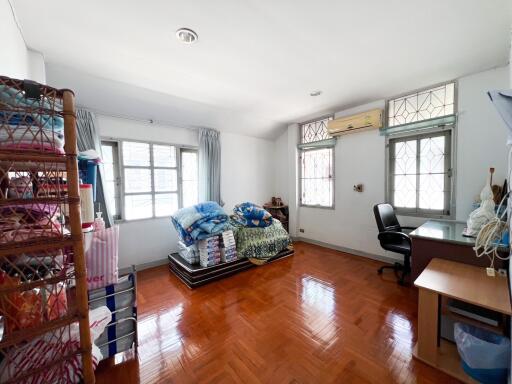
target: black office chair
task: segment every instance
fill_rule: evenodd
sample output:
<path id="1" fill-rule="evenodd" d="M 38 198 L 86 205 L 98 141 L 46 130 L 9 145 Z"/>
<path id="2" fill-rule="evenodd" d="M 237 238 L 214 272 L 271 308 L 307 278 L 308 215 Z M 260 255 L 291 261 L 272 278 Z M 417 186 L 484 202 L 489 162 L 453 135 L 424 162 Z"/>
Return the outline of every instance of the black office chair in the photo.
<path id="1" fill-rule="evenodd" d="M 404 255 L 404 263 L 401 264 L 397 262 L 390 266 L 384 266 L 378 269 L 378 274 L 382 274 L 384 269 L 393 269 L 395 273 L 402 272 L 398 277 L 398 283 L 404 286 L 404 279 L 411 272 L 410 259 L 412 247 L 411 239 L 407 234 L 403 232 L 404 229 L 413 230 L 417 228 L 411 227 L 401 227 L 398 221 L 393 208 L 390 204 L 383 203 L 381 204 L 376 204 L 373 209 L 379 232 L 378 238 L 383 249 Z"/>

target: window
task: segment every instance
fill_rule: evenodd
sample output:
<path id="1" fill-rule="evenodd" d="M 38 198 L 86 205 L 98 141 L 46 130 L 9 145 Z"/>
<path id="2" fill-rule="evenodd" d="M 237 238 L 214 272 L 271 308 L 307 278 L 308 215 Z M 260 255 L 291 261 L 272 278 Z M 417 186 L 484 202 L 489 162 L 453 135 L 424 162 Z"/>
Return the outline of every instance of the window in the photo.
<path id="1" fill-rule="evenodd" d="M 120 207 L 119 216 L 127 220 L 131 220 L 169 216 L 180 207 L 192 205 L 198 203 L 198 177 L 197 150 L 182 148 L 172 145 L 130 141 L 102 141 L 102 150 L 106 151 L 105 159 L 106 187 L 110 205 Z M 109 158 L 109 148 L 120 148 L 120 150 L 112 151 L 112 162 Z M 109 177 L 112 173 L 113 177 Z"/>
<path id="2" fill-rule="evenodd" d="M 305 206 L 326 207 L 330 208 L 334 207 L 334 150 L 335 140 L 328 134 L 327 127 L 327 122 L 333 118 L 331 117 L 326 118 L 301 124 L 300 129 L 301 142 L 299 146 L 300 170 L 300 199 L 301 205 Z"/>
<path id="3" fill-rule="evenodd" d="M 452 175 L 453 164 L 452 145 L 452 138 L 455 125 L 455 83 L 449 83 L 444 85 L 420 91 L 388 101 L 388 128 L 391 132 L 393 127 L 397 127 L 396 134 L 392 134 L 387 138 L 388 156 L 388 197 L 391 203 L 399 213 L 423 216 L 449 216 L 453 214 L 451 209 L 453 184 Z"/>
<path id="4" fill-rule="evenodd" d="M 106 197 L 108 200 L 108 205 L 112 213 L 114 220 L 118 220 L 121 219 L 121 198 L 119 185 L 120 185 L 119 167 L 118 158 L 118 147 L 117 142 L 108 141 L 102 143 L 102 159 L 105 178 L 104 182 L 104 186 L 106 193 Z"/>
<path id="5" fill-rule="evenodd" d="M 387 104 L 388 127 L 412 123 L 453 115 L 455 112 L 455 83 L 451 82 L 446 84 L 423 90 L 389 100 Z"/>

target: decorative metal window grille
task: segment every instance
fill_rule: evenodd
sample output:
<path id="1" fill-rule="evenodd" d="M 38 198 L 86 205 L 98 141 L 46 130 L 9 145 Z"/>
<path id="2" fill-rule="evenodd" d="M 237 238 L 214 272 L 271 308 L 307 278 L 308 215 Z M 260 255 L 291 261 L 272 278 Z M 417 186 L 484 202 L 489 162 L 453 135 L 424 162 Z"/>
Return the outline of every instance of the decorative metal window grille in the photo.
<path id="1" fill-rule="evenodd" d="M 455 83 L 451 82 L 443 85 L 402 96 L 388 101 L 388 125 L 389 127 L 411 123 L 455 114 Z"/>
<path id="2" fill-rule="evenodd" d="M 299 144 L 300 168 L 300 201 L 302 206 L 327 207 L 334 207 L 334 146 L 335 142 L 325 143 L 326 140 L 332 139 L 327 130 L 327 123 L 334 117 L 330 116 L 321 119 L 300 124 L 301 142 L 302 146 Z M 314 143 L 321 144 L 317 147 Z"/>
<path id="3" fill-rule="evenodd" d="M 451 131 L 447 131 L 410 136 L 403 138 L 390 140 L 390 193 L 392 204 L 398 209 L 415 213 L 435 213 L 445 215 L 449 214 L 451 192 Z"/>
<path id="4" fill-rule="evenodd" d="M 333 207 L 334 203 L 334 179 L 333 175 L 334 169 L 334 148 L 324 148 L 320 149 L 303 150 L 301 154 L 301 176 L 300 180 L 301 196 L 301 205 L 325 207 Z"/>
<path id="5" fill-rule="evenodd" d="M 301 129 L 301 144 L 311 143 L 324 140 L 330 139 L 332 138 L 327 131 L 327 127 L 328 121 L 333 119 L 332 115 L 323 119 L 307 122 L 300 125 Z"/>

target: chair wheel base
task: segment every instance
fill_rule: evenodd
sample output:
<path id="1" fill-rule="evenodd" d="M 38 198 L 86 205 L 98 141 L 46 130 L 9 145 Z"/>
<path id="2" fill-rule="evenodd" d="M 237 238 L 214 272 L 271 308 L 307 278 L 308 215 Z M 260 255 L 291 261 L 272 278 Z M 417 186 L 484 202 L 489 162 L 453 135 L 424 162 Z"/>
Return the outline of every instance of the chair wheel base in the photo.
<path id="1" fill-rule="evenodd" d="M 390 269 L 394 271 L 397 276 L 397 283 L 401 286 L 406 286 L 407 284 L 405 281 L 405 277 L 410 274 L 410 268 L 407 267 L 397 262 L 396 262 L 392 265 L 388 265 L 380 267 L 377 271 L 378 274 L 382 276 L 384 269 Z M 400 274 L 398 273 L 401 272 Z"/>

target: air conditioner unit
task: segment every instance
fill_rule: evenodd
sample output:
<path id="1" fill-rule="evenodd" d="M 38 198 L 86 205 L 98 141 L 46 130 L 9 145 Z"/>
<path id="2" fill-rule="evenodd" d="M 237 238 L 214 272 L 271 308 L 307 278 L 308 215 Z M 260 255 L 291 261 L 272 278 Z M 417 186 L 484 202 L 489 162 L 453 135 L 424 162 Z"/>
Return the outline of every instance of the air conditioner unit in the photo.
<path id="1" fill-rule="evenodd" d="M 337 136 L 373 129 L 377 129 L 382 127 L 382 121 L 383 109 L 375 109 L 359 114 L 335 119 L 328 122 L 328 131 L 331 136 Z"/>

